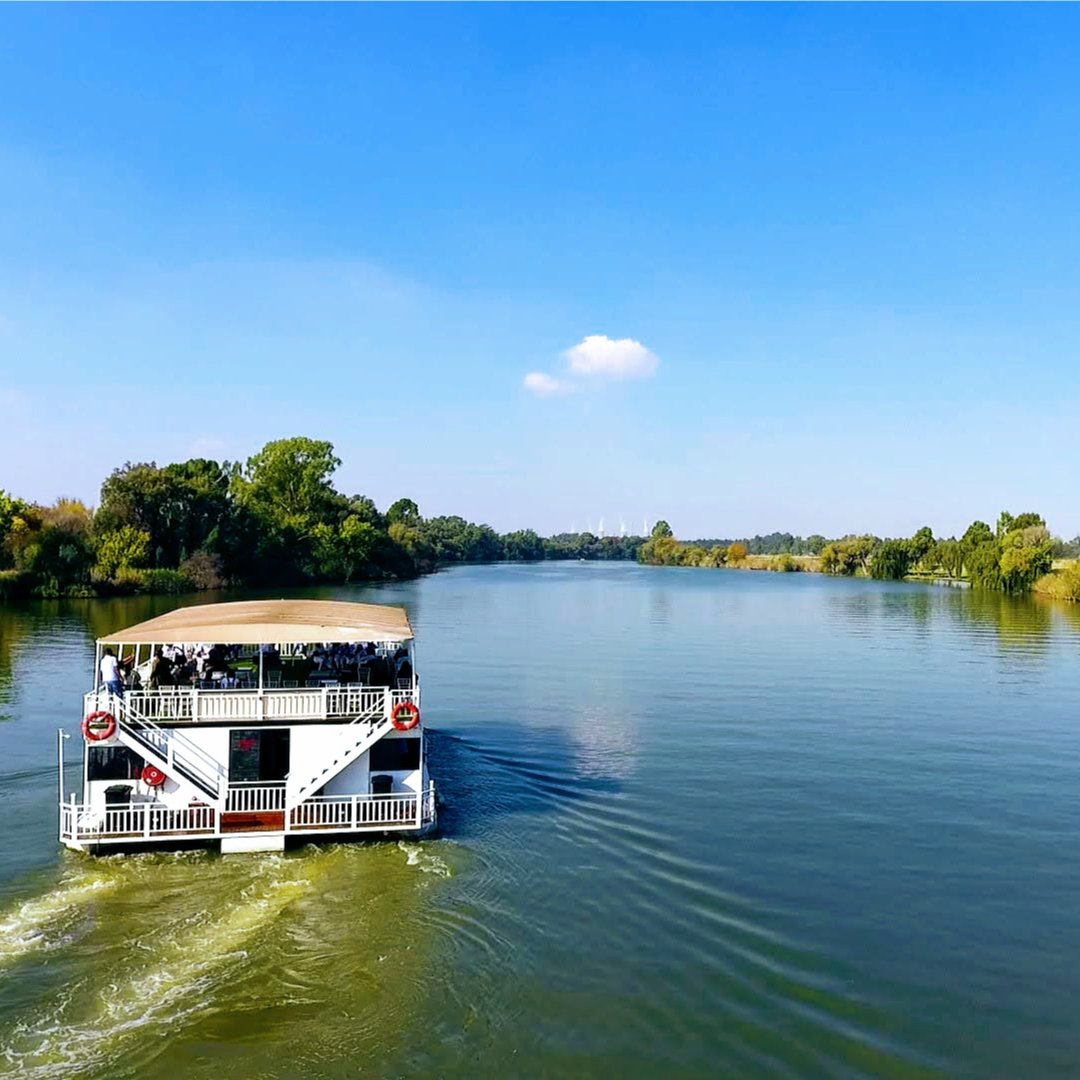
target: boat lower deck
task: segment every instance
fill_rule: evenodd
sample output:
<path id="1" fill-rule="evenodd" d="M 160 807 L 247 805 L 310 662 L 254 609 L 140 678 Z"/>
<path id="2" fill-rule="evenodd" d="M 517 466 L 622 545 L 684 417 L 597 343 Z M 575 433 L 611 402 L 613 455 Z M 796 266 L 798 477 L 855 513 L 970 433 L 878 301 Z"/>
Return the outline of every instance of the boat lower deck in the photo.
<path id="1" fill-rule="evenodd" d="M 60 803 L 59 839 L 66 845 L 80 850 L 108 845 L 171 843 L 190 839 L 199 842 L 223 838 L 223 848 L 244 837 L 286 837 L 302 832 L 305 836 L 399 832 L 417 834 L 429 832 L 436 826 L 435 783 L 429 782 L 423 792 L 394 792 L 382 794 L 330 795 L 312 797 L 288 809 L 282 807 L 219 811 L 217 806 L 202 804 L 178 806 L 152 801 L 108 805 L 97 808 L 71 801 Z"/>

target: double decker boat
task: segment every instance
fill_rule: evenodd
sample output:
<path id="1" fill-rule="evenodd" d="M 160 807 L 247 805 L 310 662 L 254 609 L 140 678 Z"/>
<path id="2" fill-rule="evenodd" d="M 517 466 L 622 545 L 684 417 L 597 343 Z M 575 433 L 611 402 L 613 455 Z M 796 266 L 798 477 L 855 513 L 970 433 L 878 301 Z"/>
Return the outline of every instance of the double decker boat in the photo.
<path id="1" fill-rule="evenodd" d="M 128 845 L 220 844 L 221 852 L 283 850 L 289 838 L 373 834 L 426 835 L 436 828 L 435 788 L 427 772 L 413 631 L 403 608 L 309 600 L 270 600 L 187 606 L 99 639 L 95 649 L 95 686 L 85 696 L 82 792 L 64 793 L 64 732 L 59 739 L 60 777 L 59 838 L 68 847 L 95 852 Z"/>

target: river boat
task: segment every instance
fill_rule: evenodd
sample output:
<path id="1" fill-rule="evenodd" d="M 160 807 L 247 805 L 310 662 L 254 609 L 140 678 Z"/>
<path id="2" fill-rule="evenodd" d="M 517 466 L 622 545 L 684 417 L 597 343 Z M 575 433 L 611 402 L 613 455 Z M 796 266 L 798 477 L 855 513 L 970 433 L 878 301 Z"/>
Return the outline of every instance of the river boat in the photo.
<path id="1" fill-rule="evenodd" d="M 95 651 L 95 686 L 84 696 L 82 792 L 64 793 L 64 731 L 59 738 L 59 839 L 67 847 L 94 852 L 132 846 L 219 845 L 222 852 L 283 850 L 288 840 L 392 834 L 406 837 L 427 835 L 437 827 L 434 781 L 428 776 L 414 635 L 405 611 L 396 607 L 313 600 L 259 600 L 183 607 L 99 639 Z M 109 686 L 101 681 L 111 670 L 114 656 L 123 678 Z"/>

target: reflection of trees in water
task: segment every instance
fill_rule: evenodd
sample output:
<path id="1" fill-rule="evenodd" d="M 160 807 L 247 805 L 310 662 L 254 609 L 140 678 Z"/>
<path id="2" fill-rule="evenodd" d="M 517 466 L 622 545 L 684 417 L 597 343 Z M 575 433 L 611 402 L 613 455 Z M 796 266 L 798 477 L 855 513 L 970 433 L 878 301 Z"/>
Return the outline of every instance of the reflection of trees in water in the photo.
<path id="1" fill-rule="evenodd" d="M 912 588 L 896 588 L 830 596 L 828 602 L 830 617 L 836 622 L 853 627 L 869 624 L 882 628 L 903 624 L 929 635 L 937 628 L 952 626 L 971 635 L 973 640 L 985 641 L 987 632 L 992 631 L 999 646 L 1013 653 L 1031 655 L 1045 651 L 1050 644 L 1059 618 L 1080 631 L 1080 605 L 1073 605 L 1074 610 L 1067 610 L 1068 605 L 1033 596 L 1011 596 L 997 591 L 928 586 Z"/>
<path id="2" fill-rule="evenodd" d="M 1016 597 L 990 590 L 969 590 L 965 598 L 968 602 L 957 607 L 959 620 L 975 626 L 995 629 L 999 644 L 1005 649 L 1027 653 L 1044 651 L 1049 644 L 1053 628 L 1053 612 L 1029 597 Z"/>
<path id="3" fill-rule="evenodd" d="M 47 600 L 33 600 L 0 604 L 0 719 L 10 719 L 9 711 L 14 705 L 17 687 L 32 688 L 45 676 L 38 674 L 45 654 L 52 650 L 69 648 L 72 637 L 79 634 L 85 622 L 86 602 Z M 73 609 L 72 604 L 81 605 Z"/>
<path id="4" fill-rule="evenodd" d="M 30 620 L 22 605 L 0 605 L 0 721 L 9 719 L 8 710 L 11 704 L 11 688 L 14 677 L 14 668 L 17 654 L 21 650 L 30 634 Z"/>

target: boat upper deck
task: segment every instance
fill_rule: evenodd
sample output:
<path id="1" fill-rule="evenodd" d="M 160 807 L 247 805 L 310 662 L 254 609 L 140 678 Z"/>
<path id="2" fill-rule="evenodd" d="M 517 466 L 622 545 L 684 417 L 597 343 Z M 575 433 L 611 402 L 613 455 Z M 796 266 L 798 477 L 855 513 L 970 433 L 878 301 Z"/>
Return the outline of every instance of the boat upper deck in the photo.
<path id="1" fill-rule="evenodd" d="M 335 601 L 281 599 L 233 602 L 182 607 L 99 639 L 99 645 L 146 644 L 193 644 L 198 643 L 260 645 L 319 642 L 329 643 L 402 642 L 412 639 L 413 633 L 405 610 L 398 607 Z"/>
<path id="2" fill-rule="evenodd" d="M 272 600 L 202 605 L 181 608 L 99 639 L 95 664 L 95 689 L 86 695 L 88 711 L 106 689 L 122 695 L 131 719 L 165 724 L 318 721 L 341 722 L 363 717 L 389 716 L 403 701 L 419 706 L 419 681 L 415 671 L 413 632 L 402 608 L 329 601 Z M 105 686 L 112 662 L 102 663 L 107 653 L 114 653 L 121 684 Z"/>

